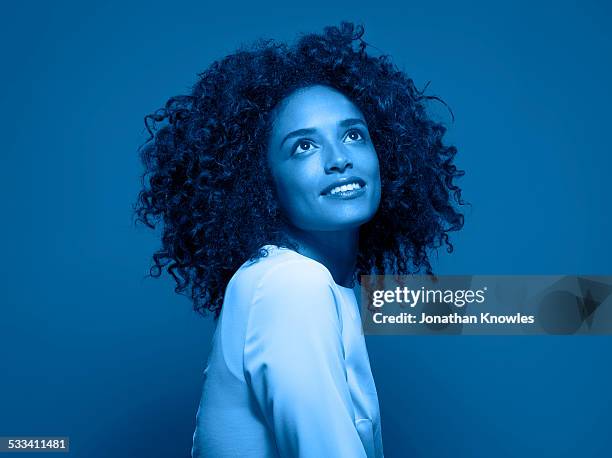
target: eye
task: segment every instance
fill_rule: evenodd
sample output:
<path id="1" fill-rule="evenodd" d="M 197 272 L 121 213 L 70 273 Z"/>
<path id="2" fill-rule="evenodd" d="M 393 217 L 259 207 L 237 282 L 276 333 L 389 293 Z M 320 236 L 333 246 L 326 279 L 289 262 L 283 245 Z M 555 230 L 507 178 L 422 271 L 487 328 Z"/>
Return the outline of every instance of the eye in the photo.
<path id="1" fill-rule="evenodd" d="M 315 146 L 310 140 L 299 140 L 295 145 L 292 152 L 294 154 L 299 154 L 308 152 L 312 150 Z"/>
<path id="2" fill-rule="evenodd" d="M 345 136 L 345 137 L 344 141 L 350 143 L 355 142 L 359 142 L 364 141 L 364 135 L 357 129 L 350 129 Z"/>

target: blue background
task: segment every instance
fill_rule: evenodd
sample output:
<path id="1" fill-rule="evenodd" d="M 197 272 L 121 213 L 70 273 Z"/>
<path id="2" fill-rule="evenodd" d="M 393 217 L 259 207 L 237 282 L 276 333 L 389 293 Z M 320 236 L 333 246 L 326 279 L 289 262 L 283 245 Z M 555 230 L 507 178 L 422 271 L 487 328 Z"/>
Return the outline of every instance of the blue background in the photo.
<path id="1" fill-rule="evenodd" d="M 0 187 L 2 197 L 0 355 L 0 435 L 69 435 L 74 457 L 187 456 L 213 324 L 192 312 L 188 300 L 173 293 L 171 279 L 145 279 L 150 257 L 158 242 L 155 233 L 133 226 L 130 210 L 139 188 L 140 165 L 136 149 L 144 139 L 142 117 L 162 105 L 169 96 L 188 91 L 197 72 L 240 45 L 261 37 L 287 38 L 347 19 L 366 24 L 365 40 L 389 54 L 421 86 L 431 80 L 431 93 L 443 96 L 457 115 L 448 137 L 459 146 L 458 164 L 468 171 L 462 182 L 470 207 L 464 231 L 454 237 L 456 252 L 450 256 L 442 252 L 435 264 L 438 273 L 495 274 L 610 274 L 610 174 L 612 164 L 609 134 L 612 102 L 610 4 L 605 2 L 507 2 L 503 3 L 405 2 L 402 7 L 377 1 L 362 5 L 340 2 L 266 4 L 259 2 L 184 3 L 70 2 L 12 2 L 3 8 L 0 31 L 2 65 Z M 612 452 L 612 337 L 404 337 L 367 338 L 381 405 L 385 452 L 388 457 L 610 456 Z"/>

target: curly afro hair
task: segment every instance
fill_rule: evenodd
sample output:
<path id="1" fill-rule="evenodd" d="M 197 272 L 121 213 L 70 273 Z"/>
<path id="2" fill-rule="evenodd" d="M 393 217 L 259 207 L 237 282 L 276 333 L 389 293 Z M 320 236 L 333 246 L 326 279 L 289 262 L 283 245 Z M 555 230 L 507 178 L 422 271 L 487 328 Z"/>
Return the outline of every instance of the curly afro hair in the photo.
<path id="1" fill-rule="evenodd" d="M 303 35 L 293 46 L 266 39 L 215 62 L 199 76 L 190 94 L 171 97 L 163 108 L 144 118 L 150 138 L 140 149 L 145 171 L 135 210 L 138 220 L 150 227 L 162 226 L 162 245 L 154 255 L 150 275 L 157 277 L 166 269 L 175 280 L 177 293 L 190 293 L 196 312 L 219 315 L 227 283 L 243 262 L 268 255 L 261 247 L 270 244 L 296 249 L 282 230 L 284 222 L 276 200 L 274 187 L 266 159 L 266 146 L 273 110 L 279 102 L 297 89 L 317 84 L 332 87 L 347 96 L 363 112 L 379 159 L 382 187 L 381 205 L 372 220 L 361 227 L 356 274 L 407 274 L 432 271 L 428 253 L 444 245 L 450 253 L 453 248 L 447 233 L 463 228 L 463 216 L 457 209 L 463 202 L 455 179 L 464 173 L 453 164 L 456 148 L 442 144 L 445 126 L 429 118 L 425 102 L 436 97 L 426 95 L 385 56 L 373 56 L 366 52 L 367 45 L 362 39 L 363 27 L 343 22 L 339 27 L 326 27 L 323 33 Z"/>

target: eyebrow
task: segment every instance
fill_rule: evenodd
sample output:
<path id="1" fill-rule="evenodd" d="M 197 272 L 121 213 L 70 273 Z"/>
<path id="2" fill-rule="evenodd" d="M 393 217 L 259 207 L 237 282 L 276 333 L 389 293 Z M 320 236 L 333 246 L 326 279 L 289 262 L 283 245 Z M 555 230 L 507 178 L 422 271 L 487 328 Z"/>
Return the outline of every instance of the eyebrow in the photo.
<path id="1" fill-rule="evenodd" d="M 280 145 L 282 147 L 286 141 L 292 138 L 301 136 L 310 135 L 316 132 L 317 128 L 305 128 L 293 131 L 287 134 L 282 141 Z M 338 122 L 338 126 L 343 127 L 348 127 L 353 125 L 360 124 L 366 126 L 365 120 L 358 118 L 349 118 Z"/>
<path id="2" fill-rule="evenodd" d="M 357 124 L 361 124 L 365 126 L 366 126 L 366 124 L 364 120 L 359 118 L 350 118 L 342 121 L 337 124 L 341 127 L 348 127 Z"/>
<path id="3" fill-rule="evenodd" d="M 304 129 L 300 129 L 293 131 L 286 135 L 282 141 L 280 146 L 282 147 L 286 141 L 290 139 L 291 138 L 313 134 L 316 130 L 315 128 L 306 128 Z"/>

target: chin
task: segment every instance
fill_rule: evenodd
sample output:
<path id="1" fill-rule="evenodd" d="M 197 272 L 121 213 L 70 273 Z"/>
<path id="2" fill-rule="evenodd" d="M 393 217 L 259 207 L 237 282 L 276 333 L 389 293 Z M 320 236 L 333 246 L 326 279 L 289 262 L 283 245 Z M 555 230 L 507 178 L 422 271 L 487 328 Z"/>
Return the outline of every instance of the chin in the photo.
<path id="1" fill-rule="evenodd" d="M 371 214 L 367 213 L 369 214 L 359 216 L 355 215 L 351 215 L 351 217 L 341 218 L 336 217 L 336 218 L 331 219 L 325 224 L 325 228 L 320 230 L 333 231 L 339 231 L 357 229 L 361 226 L 372 220 L 375 214 Z"/>

